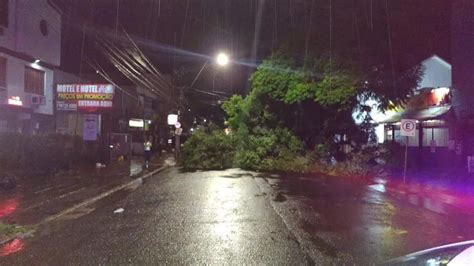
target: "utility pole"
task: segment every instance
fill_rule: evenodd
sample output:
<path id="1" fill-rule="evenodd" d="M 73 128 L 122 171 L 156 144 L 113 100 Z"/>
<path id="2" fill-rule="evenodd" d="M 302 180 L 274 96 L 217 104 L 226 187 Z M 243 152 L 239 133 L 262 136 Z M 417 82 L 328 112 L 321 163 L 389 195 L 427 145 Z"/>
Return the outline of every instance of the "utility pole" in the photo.
<path id="1" fill-rule="evenodd" d="M 183 110 L 185 109 L 184 106 L 184 91 L 186 87 L 179 87 L 178 113 L 178 123 L 180 118 L 181 114 L 184 114 Z M 178 130 L 175 126 L 175 155 L 176 159 L 178 159 L 180 151 L 180 137 L 182 129 Z M 222 67 L 228 64 L 229 63 L 229 59 L 228 55 L 222 52 L 217 55 L 216 60 L 217 64 Z M 201 74 L 209 63 L 209 60 L 206 60 L 188 88 L 192 89 L 194 85 L 200 76 Z"/>
<path id="2" fill-rule="evenodd" d="M 178 123 L 180 119 L 180 117 L 182 112 L 181 112 L 184 102 L 184 87 L 180 87 L 179 90 L 178 112 Z M 178 159 L 180 151 L 180 134 L 177 134 L 177 130 L 178 131 L 175 127 L 175 158 Z"/>

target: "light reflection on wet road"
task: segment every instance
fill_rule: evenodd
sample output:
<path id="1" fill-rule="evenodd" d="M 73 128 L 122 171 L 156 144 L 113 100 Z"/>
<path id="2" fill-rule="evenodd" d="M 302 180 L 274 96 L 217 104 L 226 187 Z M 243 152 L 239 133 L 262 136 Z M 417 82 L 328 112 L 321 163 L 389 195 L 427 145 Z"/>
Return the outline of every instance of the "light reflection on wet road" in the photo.
<path id="1" fill-rule="evenodd" d="M 276 204 L 276 208 L 281 210 L 282 215 L 287 215 L 284 209 L 295 208 L 299 216 L 292 216 L 297 228 L 303 228 L 307 234 L 319 241 L 313 241 L 315 249 L 321 246 L 332 248 L 333 254 L 348 253 L 359 264 L 378 262 L 412 252 L 444 244 L 473 239 L 474 235 L 474 213 L 457 207 L 437 198 L 434 194 L 419 193 L 415 190 L 409 192 L 397 193 L 386 187 L 383 182 L 366 185 L 351 183 L 347 180 L 332 177 L 306 178 L 287 177 L 282 179 L 267 178 L 268 183 L 273 190 L 283 191 L 287 201 Z M 324 244 L 319 243 L 320 239 L 324 239 Z"/>
<path id="2" fill-rule="evenodd" d="M 148 264 L 153 263 L 182 264 L 259 264 L 304 264 L 312 262 L 319 265 L 344 262 L 365 265 L 379 262 L 408 253 L 440 245 L 474 238 L 474 213 L 439 200 L 432 196 L 413 192 L 395 193 L 383 182 L 366 185 L 332 177 L 279 177 L 237 170 L 185 173 L 173 169 L 155 177 L 133 192 L 124 192 L 107 199 L 95 206 L 96 210 L 76 219 L 58 222 L 40 230 L 36 237 L 12 246 L 21 246 L 20 251 L 0 259 L 0 263 L 25 265 L 35 261 L 47 264 L 66 264 L 70 263 L 91 264 Z M 113 210 L 120 207 L 125 209 L 124 214 L 113 214 Z"/>
<path id="3" fill-rule="evenodd" d="M 2 247 L 0 250 L 0 257 L 5 257 L 20 251 L 23 250 L 24 246 L 24 243 L 22 239 L 19 239 L 17 238 L 6 244 L 2 246 Z"/>
<path id="4" fill-rule="evenodd" d="M 17 199 L 16 197 L 12 197 L 5 200 L 0 200 L 0 219 L 4 219 L 11 215 L 15 212 L 18 207 L 19 204 Z"/>

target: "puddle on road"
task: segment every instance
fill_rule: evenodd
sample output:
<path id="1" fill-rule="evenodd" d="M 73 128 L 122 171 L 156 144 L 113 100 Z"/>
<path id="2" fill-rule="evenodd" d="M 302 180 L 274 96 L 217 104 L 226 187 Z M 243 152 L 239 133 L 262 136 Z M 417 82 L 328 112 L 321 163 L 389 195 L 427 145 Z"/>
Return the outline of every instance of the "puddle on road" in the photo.
<path id="1" fill-rule="evenodd" d="M 368 185 L 358 184 L 339 178 L 318 177 L 310 178 L 286 177 L 277 180 L 273 179 L 268 183 L 276 189 L 275 193 L 282 192 L 287 198 L 288 206 L 295 206 L 298 210 L 298 218 L 306 231 L 313 237 L 313 244 L 320 250 L 329 251 L 339 250 L 353 255 L 359 263 L 364 264 L 368 262 L 381 261 L 436 245 L 447 243 L 462 237 L 474 236 L 474 231 L 469 229 L 467 218 L 459 219 L 454 223 L 450 215 L 459 215 L 457 211 L 435 199 L 436 195 L 419 195 L 408 193 L 402 195 L 394 194 L 384 182 Z M 315 241 L 324 235 L 325 243 Z"/>
<path id="2" fill-rule="evenodd" d="M 385 185 L 383 184 L 376 184 L 372 185 L 369 185 L 368 188 L 379 192 L 384 193 L 386 192 Z"/>

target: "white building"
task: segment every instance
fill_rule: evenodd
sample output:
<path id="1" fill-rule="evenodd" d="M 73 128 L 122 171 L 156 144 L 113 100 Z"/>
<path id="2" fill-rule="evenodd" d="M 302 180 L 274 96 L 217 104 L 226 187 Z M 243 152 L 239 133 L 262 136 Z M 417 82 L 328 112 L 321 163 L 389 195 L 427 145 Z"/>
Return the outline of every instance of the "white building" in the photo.
<path id="1" fill-rule="evenodd" d="M 421 64 L 423 70 L 423 74 L 417 88 L 414 92 L 415 95 L 425 90 L 430 91 L 434 89 L 443 90 L 443 89 L 449 91 L 452 85 L 451 70 L 451 65 L 446 61 L 437 55 L 433 55 L 422 61 Z M 376 123 L 387 120 L 388 118 L 396 116 L 395 111 L 389 111 L 384 113 L 378 110 L 377 109 L 377 101 L 373 101 L 369 103 L 373 108 L 373 109 L 370 115 Z M 383 143 L 386 139 L 391 139 L 393 132 L 385 130 L 383 123 L 376 126 L 376 134 L 379 143 Z M 447 140 L 446 129 L 430 129 L 434 132 L 430 135 L 436 135 L 436 131 L 443 131 L 443 139 L 446 139 L 443 143 L 447 143 Z M 400 139 L 399 131 L 395 131 L 396 139 Z M 414 140 L 413 146 L 419 145 Z M 429 137 L 426 133 L 425 138 Z M 389 136 L 386 136 L 388 132 Z M 439 140 L 438 143 L 441 143 Z"/>
<path id="2" fill-rule="evenodd" d="M 33 133 L 41 131 L 49 131 L 53 122 L 53 83 L 54 69 L 60 65 L 61 47 L 61 13 L 49 0 L 0 0 L 0 131 L 14 131 L 26 133 Z"/>
<path id="3" fill-rule="evenodd" d="M 432 88 L 445 87 L 450 88 L 452 85 L 451 69 L 451 65 L 440 57 L 436 55 L 432 55 L 432 56 L 424 60 L 421 64 L 424 70 L 422 79 L 418 87 L 418 90 L 426 88 Z"/>

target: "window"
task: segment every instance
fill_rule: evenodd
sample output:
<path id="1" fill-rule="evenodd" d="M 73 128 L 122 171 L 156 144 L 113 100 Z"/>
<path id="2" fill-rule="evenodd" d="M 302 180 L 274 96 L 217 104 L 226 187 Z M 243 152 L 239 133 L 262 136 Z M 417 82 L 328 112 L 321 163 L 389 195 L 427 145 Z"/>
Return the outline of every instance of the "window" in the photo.
<path id="1" fill-rule="evenodd" d="M 39 70 L 34 69 L 29 67 L 25 67 L 25 92 L 41 95 L 44 95 L 44 72 Z"/>
<path id="2" fill-rule="evenodd" d="M 9 0 L 0 0 L 0 26 L 7 27 L 8 27 L 8 18 L 9 12 L 8 7 L 9 9 L 8 4 Z"/>
<path id="3" fill-rule="evenodd" d="M 423 128 L 423 146 L 428 147 L 430 147 L 431 141 L 435 140 L 437 148 L 438 147 L 446 147 L 448 146 L 449 136 L 449 129 L 447 128 Z"/>
<path id="4" fill-rule="evenodd" d="M 47 36 L 49 33 L 49 29 L 47 21 L 43 19 L 44 20 L 41 20 L 39 24 L 40 32 L 41 32 L 43 36 Z"/>
<path id="5" fill-rule="evenodd" d="M 2 90 L 6 89 L 6 75 L 7 59 L 3 57 L 0 57 L 0 90 Z"/>

